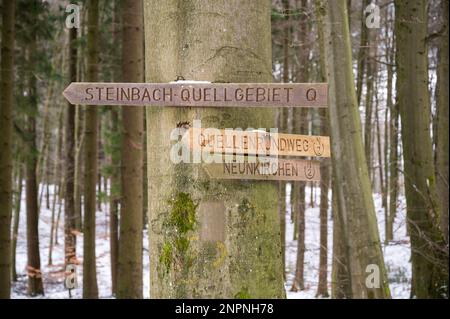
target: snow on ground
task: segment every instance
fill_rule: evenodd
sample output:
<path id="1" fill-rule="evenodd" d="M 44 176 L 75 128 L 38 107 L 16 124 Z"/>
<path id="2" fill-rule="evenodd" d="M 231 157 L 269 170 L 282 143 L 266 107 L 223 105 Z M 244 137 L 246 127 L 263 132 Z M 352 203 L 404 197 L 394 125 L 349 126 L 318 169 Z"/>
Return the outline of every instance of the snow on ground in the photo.
<path id="1" fill-rule="evenodd" d="M 291 221 L 291 204 L 287 201 L 286 226 L 286 272 L 287 280 L 285 285 L 288 298 L 297 299 L 315 298 L 318 281 L 319 251 L 319 208 L 317 203 L 314 208 L 310 206 L 309 201 L 311 188 L 307 186 L 306 191 L 307 204 L 305 234 L 306 249 L 305 258 L 305 290 L 297 292 L 290 292 L 295 272 L 296 254 L 296 242 L 293 238 L 294 225 Z M 69 294 L 64 285 L 64 271 L 63 267 L 64 245 L 64 213 L 62 207 L 58 229 L 58 244 L 53 247 L 52 265 L 48 265 L 49 246 L 51 222 L 51 211 L 45 207 L 45 197 L 43 199 L 39 222 L 39 230 L 41 265 L 44 281 L 45 296 L 39 298 L 68 298 Z M 389 278 L 391 291 L 393 298 L 409 298 L 409 290 L 411 278 L 411 273 L 409 239 L 406 235 L 405 214 L 405 206 L 404 198 L 400 198 L 398 214 L 395 222 L 394 233 L 395 241 L 383 247 L 384 256 Z M 96 234 L 97 275 L 99 294 L 99 298 L 112 298 L 109 247 L 108 209 L 105 204 L 97 213 L 96 224 Z M 27 298 L 27 289 L 26 264 L 27 260 L 26 243 L 26 218 L 25 201 L 22 197 L 17 249 L 17 266 L 18 281 L 13 284 L 12 298 Z M 143 258 L 144 278 L 144 297 L 149 299 L 149 273 L 148 234 L 144 231 L 144 254 Z M 381 205 L 381 196 L 374 193 L 374 198 L 377 214 L 381 240 L 384 241 L 384 211 Z M 78 287 L 72 291 L 72 298 L 82 298 L 82 260 L 79 256 L 79 265 L 77 269 Z M 330 215 L 328 225 L 329 229 L 328 242 L 329 251 L 328 281 L 330 290 L 332 246 L 332 221 Z M 80 256 L 83 248 L 83 237 L 81 233 L 77 239 L 77 255 Z M 316 187 L 315 192 L 316 204 L 320 196 L 320 189 Z M 56 204 L 55 215 L 57 215 L 59 208 Z M 50 187 L 50 194 L 53 194 L 53 187 Z M 291 192 L 289 183 L 287 193 Z M 52 204 L 52 195 L 50 195 L 50 204 Z"/>
<path id="2" fill-rule="evenodd" d="M 48 265 L 49 246 L 51 223 L 51 209 L 46 209 L 45 200 L 43 196 L 41 211 L 39 219 L 39 238 L 41 265 L 44 281 L 44 288 L 45 296 L 39 298 L 69 298 L 69 293 L 64 284 L 64 212 L 62 206 L 58 232 L 58 245 L 54 246 L 52 255 L 53 265 Z M 113 298 L 111 291 L 111 271 L 110 267 L 109 226 L 108 222 L 109 218 L 108 209 L 104 204 L 101 211 L 97 211 L 96 226 L 96 235 L 97 277 L 99 296 L 101 298 Z M 26 214 L 25 199 L 22 198 L 18 239 L 16 256 L 17 262 L 16 266 L 18 277 L 18 282 L 13 284 L 12 298 L 26 298 L 27 290 L 27 286 L 26 265 L 27 261 L 26 230 Z M 77 251 L 78 261 L 77 274 L 78 288 L 72 290 L 72 298 L 82 298 L 82 291 L 83 261 L 81 257 L 83 249 L 83 234 L 77 235 Z M 143 260 L 144 276 L 143 280 L 144 288 L 144 298 L 149 298 L 149 271 L 148 239 L 147 230 L 145 230 L 143 243 L 144 249 Z M 53 187 L 50 185 L 50 208 L 52 207 L 53 195 Z M 55 221 L 58 211 L 58 205 L 56 205 L 55 214 Z"/>
<path id="3" fill-rule="evenodd" d="M 286 282 L 285 286 L 288 299 L 307 299 L 316 298 L 318 282 L 319 265 L 320 231 L 319 208 L 320 188 L 315 188 L 313 192 L 315 199 L 316 207 L 311 207 L 310 203 L 311 189 L 308 185 L 306 189 L 306 202 L 307 208 L 305 214 L 305 247 L 306 245 L 304 272 L 305 290 L 296 292 L 290 291 L 295 274 L 297 246 L 297 240 L 293 240 L 294 229 L 294 225 L 291 221 L 291 206 L 289 201 L 286 202 Z M 406 204 L 403 196 L 399 198 L 398 211 L 394 226 L 394 241 L 384 246 L 384 208 L 382 208 L 382 199 L 380 194 L 373 195 L 381 241 L 386 265 L 391 293 L 393 298 L 409 298 L 410 294 L 411 272 L 409 238 L 406 234 L 406 226 L 405 222 Z M 331 293 L 331 272 L 332 250 L 332 232 L 333 224 L 331 216 L 331 211 L 329 211 L 328 228 L 328 285 L 329 293 Z M 287 186 L 287 196 L 289 196 L 291 189 L 289 183 Z"/>

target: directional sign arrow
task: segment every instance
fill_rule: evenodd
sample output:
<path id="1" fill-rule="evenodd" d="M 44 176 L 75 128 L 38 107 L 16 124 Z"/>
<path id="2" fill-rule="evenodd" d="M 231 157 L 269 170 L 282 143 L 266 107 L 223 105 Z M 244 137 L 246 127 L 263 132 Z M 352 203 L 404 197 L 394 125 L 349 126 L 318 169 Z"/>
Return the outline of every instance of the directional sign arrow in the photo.
<path id="1" fill-rule="evenodd" d="M 272 133 L 261 131 L 241 131 L 229 129 L 222 130 L 211 128 L 191 128 L 183 135 L 182 142 L 192 150 L 218 154 L 233 154 L 256 155 L 285 156 L 301 156 L 330 157 L 330 141 L 328 136 L 315 136 L 291 134 Z"/>
<path id="2" fill-rule="evenodd" d="M 63 94 L 70 103 L 80 105 L 125 105 L 150 106 L 209 107 L 327 107 L 328 103 L 327 97 L 328 87 L 327 83 L 295 83 L 289 84 L 267 83 L 215 83 L 180 81 L 171 83 L 97 83 L 73 82 L 64 90 Z"/>

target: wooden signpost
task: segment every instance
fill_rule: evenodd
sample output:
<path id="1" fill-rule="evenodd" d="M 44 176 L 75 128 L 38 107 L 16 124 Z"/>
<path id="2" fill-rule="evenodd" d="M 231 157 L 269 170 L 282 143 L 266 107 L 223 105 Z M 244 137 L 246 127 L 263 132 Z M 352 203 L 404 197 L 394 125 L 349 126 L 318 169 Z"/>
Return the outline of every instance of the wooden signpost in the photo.
<path id="1" fill-rule="evenodd" d="M 327 107 L 327 83 L 301 83 L 287 84 L 265 83 L 212 83 L 180 81 L 172 83 L 93 83 L 75 82 L 70 84 L 65 90 L 63 94 L 70 103 L 81 105 L 125 105 L 148 106 L 173 106 L 196 107 Z"/>
<path id="2" fill-rule="evenodd" d="M 271 135 L 269 132 L 255 131 L 222 130 L 214 129 L 200 129 L 190 128 L 181 141 L 188 144 L 190 150 L 194 150 L 227 154 L 263 155 L 282 156 L 303 156 L 330 157 L 330 144 L 329 137 L 325 136 L 315 136 L 277 133 Z"/>
<path id="3" fill-rule="evenodd" d="M 320 181 L 320 161 L 302 160 L 290 160 L 276 158 L 268 161 L 249 161 L 241 162 L 206 164 L 203 166 L 210 178 L 217 179 L 234 179 L 269 180 L 300 181 Z"/>
<path id="4" fill-rule="evenodd" d="M 322 107 L 328 107 L 328 83 L 292 83 L 288 84 L 270 83 L 214 83 L 195 81 L 180 81 L 169 83 L 95 83 L 73 82 L 62 93 L 70 103 L 76 105 L 126 105 L 163 107 L 167 106 L 184 107 Z M 330 141 L 328 136 L 313 136 L 265 132 L 190 128 L 182 140 L 193 150 L 224 154 L 249 155 L 266 155 L 275 157 L 267 162 L 267 158 L 251 158 L 247 156 L 244 162 L 239 162 L 206 164 L 203 166 L 210 178 L 217 179 L 279 180 L 292 181 L 320 181 L 320 161 L 281 159 L 277 156 L 330 157 Z"/>

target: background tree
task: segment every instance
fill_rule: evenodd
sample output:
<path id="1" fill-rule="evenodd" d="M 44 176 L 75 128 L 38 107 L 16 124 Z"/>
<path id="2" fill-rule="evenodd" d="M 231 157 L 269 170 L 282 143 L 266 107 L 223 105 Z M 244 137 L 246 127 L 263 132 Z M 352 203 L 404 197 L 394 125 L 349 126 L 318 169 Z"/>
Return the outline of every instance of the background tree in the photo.
<path id="1" fill-rule="evenodd" d="M 389 288 L 379 238 L 368 170 L 365 161 L 361 127 L 353 78 L 349 29 L 347 13 L 347 5 L 345 0 L 326 2 L 326 7 L 322 7 L 320 12 L 324 13 L 326 62 L 329 82 L 329 99 L 330 125 L 332 137 L 332 163 L 337 185 L 333 190 L 336 191 L 337 208 L 336 212 L 339 223 L 341 237 L 344 241 L 345 254 L 348 258 L 347 268 L 351 295 L 346 297 L 355 298 L 390 298 Z M 373 264 L 378 266 L 380 273 L 380 288 L 374 289 L 368 288 L 365 283 L 366 266 Z"/>
<path id="2" fill-rule="evenodd" d="M 75 135 L 76 113 L 75 106 L 68 103 L 65 115 L 65 161 L 64 165 L 65 169 L 65 182 L 64 215 L 65 239 L 64 243 L 65 247 L 65 264 L 75 263 L 76 258 L 76 237 L 75 232 L 76 228 L 75 219 L 76 221 L 75 208 L 75 151 Z M 76 82 L 77 50 L 77 28 L 73 28 L 69 30 L 68 48 L 69 72 L 68 77 L 70 82 Z"/>
<path id="3" fill-rule="evenodd" d="M 96 269 L 95 239 L 96 229 L 95 225 L 96 215 L 96 196 L 97 174 L 97 111 L 96 107 L 87 106 L 85 110 L 84 141 L 84 167 L 85 171 L 84 200 L 84 217 L 83 230 L 84 236 L 83 269 L 83 298 L 98 298 L 98 293 Z M 98 33 L 99 7 L 98 0 L 89 0 L 88 5 L 88 19 L 87 48 L 87 81 L 96 83 L 98 75 Z"/>
<path id="4" fill-rule="evenodd" d="M 12 131 L 13 86 L 14 84 L 14 49 L 15 27 L 15 1 L 10 1 L 4 0 L 2 3 L 2 31 L 1 54 L 1 74 L 0 83 L 1 87 L 0 122 L 0 145 L 1 149 L 0 156 L 0 299 L 5 299 L 10 297 L 11 270 L 11 247 L 10 234 L 12 203 Z"/>
<path id="5" fill-rule="evenodd" d="M 407 204 L 408 229 L 411 240 L 411 255 L 413 279 L 411 295 L 420 298 L 433 298 L 448 297 L 448 249 L 439 226 L 439 219 L 440 213 L 437 198 L 436 185 L 430 127 L 431 112 L 428 88 L 427 29 L 427 19 L 426 0 L 396 3 L 396 22 L 395 27 L 397 46 L 396 56 L 397 72 L 397 101 L 400 109 L 403 150 L 403 157 L 405 169 L 405 192 Z"/>
<path id="6" fill-rule="evenodd" d="M 436 166 L 436 183 L 439 201 L 440 218 L 441 226 L 444 238 L 448 244 L 449 196 L 449 125 L 448 121 L 449 115 L 449 93 L 448 89 L 449 71 L 448 39 L 449 19 L 448 8 L 449 10 L 449 1 L 443 0 L 441 2 L 442 27 L 439 38 L 437 80 L 437 87 L 436 91 L 437 99 L 437 109 Z"/>
<path id="7" fill-rule="evenodd" d="M 143 148 L 142 142 L 143 126 L 143 108 L 132 106 L 122 106 L 123 127 L 122 150 L 123 158 L 121 174 L 122 178 L 121 182 L 122 188 L 119 247 L 118 268 L 118 284 L 117 297 L 122 298 L 142 298 L 143 281 L 142 264 L 143 216 L 142 198 Z M 143 31 L 142 0 L 125 0 L 122 4 L 123 19 L 122 48 L 122 74 L 124 82 L 143 82 L 143 61 Z"/>

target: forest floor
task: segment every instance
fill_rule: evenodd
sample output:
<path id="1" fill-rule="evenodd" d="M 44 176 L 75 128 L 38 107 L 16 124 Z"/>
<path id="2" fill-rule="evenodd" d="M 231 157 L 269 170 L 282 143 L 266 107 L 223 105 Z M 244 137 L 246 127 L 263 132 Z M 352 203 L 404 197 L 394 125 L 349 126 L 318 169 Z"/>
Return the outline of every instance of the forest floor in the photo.
<path id="1" fill-rule="evenodd" d="M 306 192 L 307 202 L 305 236 L 306 251 L 305 256 L 305 287 L 304 291 L 294 292 L 290 291 L 295 273 L 297 242 L 293 239 L 294 225 L 291 221 L 291 207 L 287 202 L 286 225 L 286 274 L 287 280 L 285 285 L 288 299 L 303 299 L 316 298 L 318 279 L 319 257 L 319 208 L 320 188 L 314 188 L 315 207 L 311 207 L 310 202 L 311 188 L 307 187 Z M 39 230 L 41 265 L 44 281 L 45 295 L 38 298 L 69 298 L 69 292 L 64 286 L 64 263 L 63 259 L 64 247 L 64 213 L 62 207 L 59 225 L 57 231 L 58 243 L 54 246 L 52 256 L 52 265 L 48 264 L 52 210 L 47 208 L 45 198 L 43 198 L 41 212 L 39 219 Z M 384 258 L 387 268 L 392 298 L 409 298 L 411 278 L 410 249 L 409 238 L 406 234 L 405 215 L 405 209 L 406 205 L 402 196 L 399 200 L 399 208 L 394 228 L 394 236 L 395 240 L 388 245 L 383 245 Z M 100 298 L 114 298 L 111 293 L 111 273 L 110 269 L 108 211 L 106 204 L 101 211 L 97 211 L 96 229 L 97 280 Z M 27 256 L 26 233 L 26 217 L 25 202 L 22 198 L 16 258 L 18 281 L 13 284 L 12 298 L 27 298 L 27 281 L 26 270 Z M 144 298 L 149 298 L 149 271 L 148 238 L 147 229 L 144 233 L 144 254 L 143 258 L 144 278 Z M 381 196 L 374 194 L 374 198 L 381 240 L 384 240 L 384 210 L 381 206 Z M 72 298 L 82 298 L 82 260 L 78 259 L 80 266 L 77 271 L 78 279 L 78 287 L 72 291 Z M 329 256 L 328 260 L 329 290 L 331 281 L 332 223 L 331 216 L 329 219 L 329 230 L 328 234 Z M 82 253 L 83 237 L 81 233 L 77 239 L 77 251 Z M 53 190 L 50 186 L 50 207 L 52 204 Z M 58 213 L 59 206 L 56 205 L 55 217 Z M 290 188 L 288 183 L 287 193 L 289 194 Z"/>

